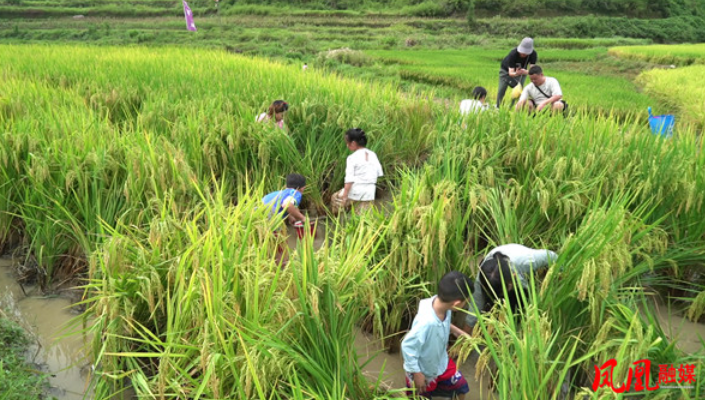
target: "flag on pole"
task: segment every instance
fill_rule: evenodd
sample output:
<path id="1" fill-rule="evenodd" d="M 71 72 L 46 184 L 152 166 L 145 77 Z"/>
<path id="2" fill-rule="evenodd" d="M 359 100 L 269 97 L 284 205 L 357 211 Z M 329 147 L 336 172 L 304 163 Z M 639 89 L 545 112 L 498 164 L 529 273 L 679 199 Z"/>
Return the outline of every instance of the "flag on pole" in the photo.
<path id="1" fill-rule="evenodd" d="M 182 0 L 183 4 L 185 17 L 187 26 L 188 31 L 197 31 L 194 21 L 192 12 L 185 0 Z"/>

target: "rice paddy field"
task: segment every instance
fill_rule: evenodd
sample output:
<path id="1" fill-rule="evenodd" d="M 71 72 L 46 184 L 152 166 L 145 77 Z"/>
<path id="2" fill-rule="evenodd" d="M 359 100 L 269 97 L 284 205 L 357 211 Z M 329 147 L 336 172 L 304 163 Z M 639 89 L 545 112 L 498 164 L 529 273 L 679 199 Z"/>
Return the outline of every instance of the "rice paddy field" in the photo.
<path id="1" fill-rule="evenodd" d="M 655 98 L 663 99 L 663 103 L 668 103 L 668 108 L 675 111 L 683 120 L 701 128 L 705 125 L 705 104 L 703 100 L 703 88 L 693 77 L 700 76 L 705 70 L 702 64 L 705 59 L 705 46 L 701 44 L 694 44 L 690 45 L 667 45 L 616 47 L 610 49 L 609 53 L 622 59 L 644 61 L 671 65 L 670 69 L 655 69 L 642 72 L 637 78 L 636 83 L 643 88 L 643 92 Z"/>
<path id="2" fill-rule="evenodd" d="M 699 400 L 705 396 L 705 354 L 684 352 L 659 325 L 652 307 L 656 301 L 672 300 L 674 309 L 696 322 L 705 315 L 705 204 L 705 164 L 699 132 L 683 126 L 670 141 L 650 133 L 643 121 L 581 112 L 569 118 L 531 117 L 504 109 L 465 118 L 423 90 L 411 97 L 392 82 L 351 79 L 314 68 L 302 73 L 300 66 L 222 51 L 176 47 L 99 47 L 26 45 L 0 45 L 0 177 L 0 244 L 20 247 L 46 289 L 69 278 L 83 277 L 83 314 L 75 324 L 91 337 L 92 388 L 97 399 L 106 399 L 130 387 L 143 399 L 358 399 L 399 397 L 400 390 L 382 388 L 379 380 L 365 376 L 354 345 L 356 330 L 372 332 L 393 348 L 409 325 L 419 299 L 431 295 L 440 276 L 453 269 L 475 276 L 478 258 L 492 246 L 511 242 L 556 250 L 560 257 L 544 277 L 536 277 L 525 314 L 515 321 L 506 305 L 483 317 L 473 337 L 458 340 L 451 351 L 462 360 L 478 352 L 477 370 L 495 382 L 497 399 L 558 398 L 563 381 L 574 395 L 592 399 L 650 398 Z M 346 152 L 343 131 L 363 126 L 385 169 L 383 205 L 360 215 L 329 216 L 326 199 L 343 184 Z M 304 210 L 328 232 L 315 247 L 311 236 L 297 242 L 284 267 L 277 261 L 276 248 L 287 238 L 271 234 L 282 222 L 270 220 L 259 203 L 264 193 L 282 188 L 285 174 L 301 172 L 309 181 Z M 696 384 L 688 388 L 616 393 L 604 387 L 593 392 L 595 366 L 617 357 L 615 381 L 625 381 L 631 362 L 647 358 L 653 364 L 695 365 Z M 460 77 L 459 70 L 438 65 L 434 52 L 374 52 L 369 57 L 401 59 L 398 68 Z M 273 98 L 284 98 L 292 105 L 287 116 L 288 133 L 253 122 Z M 547 62 L 568 63 L 596 55 L 589 48 L 573 55 L 546 51 Z M 472 53 L 478 63 L 495 64 L 500 52 Z M 615 105 L 606 97 L 593 100 L 607 110 Z M 648 104 L 635 94 L 634 108 Z M 466 56 L 448 52 L 449 61 Z M 485 77 L 494 82 L 494 67 Z"/>
<path id="3" fill-rule="evenodd" d="M 620 72 L 609 74 L 599 68 L 604 66 L 605 48 L 596 47 L 585 49 L 573 49 L 549 48 L 540 52 L 539 63 L 544 70 L 545 75 L 557 78 L 564 92 L 564 97 L 574 109 L 589 113 L 635 118 L 645 115 L 644 110 L 654 103 L 660 104 L 644 93 L 638 90 L 635 83 Z M 364 53 L 379 58 L 383 64 L 392 65 L 403 80 L 435 85 L 442 92 L 453 98 L 459 103 L 460 99 L 469 97 L 474 86 L 484 86 L 488 91 L 488 98 L 492 103 L 496 97 L 498 82 L 498 66 L 506 55 L 507 50 L 499 50 L 494 46 L 490 48 L 484 47 L 473 47 L 461 50 L 369 50 Z M 536 46 L 542 45 L 538 40 Z"/>

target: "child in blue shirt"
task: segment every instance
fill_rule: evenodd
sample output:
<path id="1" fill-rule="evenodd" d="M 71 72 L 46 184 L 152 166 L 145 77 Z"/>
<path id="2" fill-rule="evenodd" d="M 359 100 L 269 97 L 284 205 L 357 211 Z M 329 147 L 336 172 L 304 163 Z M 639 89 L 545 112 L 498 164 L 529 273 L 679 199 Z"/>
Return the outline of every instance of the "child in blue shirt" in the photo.
<path id="1" fill-rule="evenodd" d="M 466 306 L 471 293 L 471 280 L 461 272 L 451 271 L 442 277 L 438 285 L 438 294 L 428 299 L 421 300 L 417 314 L 414 319 L 411 329 L 404 338 L 401 345 L 406 377 L 407 388 L 415 388 L 416 394 L 423 397 L 442 396 L 463 400 L 469 391 L 467 382 L 453 361 L 448 357 L 447 348 L 449 337 L 451 331 L 458 336 L 464 332 L 450 323 L 452 310 L 461 310 Z"/>
<path id="2" fill-rule="evenodd" d="M 291 224 L 303 224 L 305 217 L 298 208 L 302 200 L 302 194 L 306 185 L 306 181 L 305 177 L 299 174 L 289 174 L 286 178 L 286 189 L 270 193 L 263 197 L 262 201 L 266 205 L 270 206 L 270 215 L 280 215 L 284 218 L 289 220 Z"/>

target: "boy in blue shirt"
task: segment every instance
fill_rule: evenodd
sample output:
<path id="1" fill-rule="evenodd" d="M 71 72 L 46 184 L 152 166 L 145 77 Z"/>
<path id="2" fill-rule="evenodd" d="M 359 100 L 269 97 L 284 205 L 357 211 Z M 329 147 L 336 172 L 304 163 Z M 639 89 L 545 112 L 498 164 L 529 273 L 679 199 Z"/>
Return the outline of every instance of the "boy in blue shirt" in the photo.
<path id="1" fill-rule="evenodd" d="M 450 323 L 452 310 L 463 310 L 471 294 L 471 280 L 463 274 L 457 271 L 451 271 L 442 277 L 438 285 L 438 294 L 428 299 L 421 300 L 417 314 L 414 319 L 411 329 L 404 338 L 401 345 L 406 377 L 407 388 L 415 388 L 416 394 L 423 397 L 442 396 L 463 400 L 469 391 L 467 382 L 460 372 L 452 359 L 448 357 L 447 346 L 451 330 L 457 336 L 464 334 L 461 330 Z"/>
<path id="2" fill-rule="evenodd" d="M 302 199 L 302 193 L 305 189 L 306 183 L 305 177 L 299 174 L 289 174 L 286 178 L 286 189 L 270 193 L 263 197 L 262 201 L 266 205 L 271 206 L 270 211 L 270 215 L 280 215 L 294 225 L 302 225 L 306 217 L 299 211 L 298 207 L 301 203 Z"/>

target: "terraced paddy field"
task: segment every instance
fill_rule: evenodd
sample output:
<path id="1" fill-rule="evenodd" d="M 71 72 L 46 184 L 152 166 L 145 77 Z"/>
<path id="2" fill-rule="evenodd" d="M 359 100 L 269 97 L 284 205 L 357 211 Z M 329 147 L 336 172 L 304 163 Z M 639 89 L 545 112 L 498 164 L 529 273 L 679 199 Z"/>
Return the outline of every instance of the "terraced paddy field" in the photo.
<path id="1" fill-rule="evenodd" d="M 175 48 L 0 45 L 2 81 L 0 160 L 0 239 L 4 246 L 21 248 L 24 262 L 45 290 L 70 278 L 83 283 L 86 329 L 94 339 L 88 352 L 95 370 L 89 379 L 96 398 L 106 398 L 128 386 L 142 398 L 385 398 L 397 396 L 400 388 L 384 386 L 366 374 L 355 346 L 360 330 L 384 339 L 384 347 L 394 347 L 406 329 L 420 298 L 429 296 L 440 275 L 454 268 L 474 277 L 478 259 L 492 246 L 511 242 L 556 250 L 560 257 L 544 276 L 534 278 L 523 316 L 515 320 L 505 305 L 486 315 L 472 337 L 459 340 L 453 349 L 461 360 L 476 357 L 475 369 L 495 383 L 495 396 L 505 399 L 524 398 L 524 392 L 557 396 L 563 386 L 594 399 L 623 397 L 604 387 L 592 392 L 595 368 L 613 357 L 620 360 L 614 374 L 623 380 L 632 362 L 648 358 L 653 365 L 693 365 L 697 385 L 639 394 L 687 400 L 703 397 L 703 352 L 682 349 L 654 310 L 654 298 L 673 298 L 675 311 L 697 322 L 705 310 L 702 271 L 705 255 L 703 205 L 705 182 L 700 137 L 686 128 L 670 141 L 651 134 L 642 121 L 579 113 L 569 118 L 516 114 L 506 109 L 469 116 L 460 124 L 460 115 L 420 88 L 417 97 L 403 93 L 395 83 L 343 78 L 316 67 L 303 72 L 298 64 L 279 63 L 218 50 Z M 385 169 L 380 207 L 358 215 L 330 216 L 326 199 L 343 184 L 346 151 L 342 133 L 354 126 L 364 127 Z M 294 240 L 285 265 L 278 262 L 277 249 L 288 237 L 271 233 L 283 223 L 269 218 L 259 202 L 263 194 L 282 187 L 285 174 L 301 172 L 309 181 L 304 208 L 310 218 L 327 216 L 325 237 Z M 286 132 L 253 121 L 274 97 L 290 102 Z M 370 53 L 369 57 L 403 57 L 402 53 Z M 422 57 L 409 57 L 399 67 L 413 66 Z M 571 58 L 555 53 L 556 64 Z"/>

